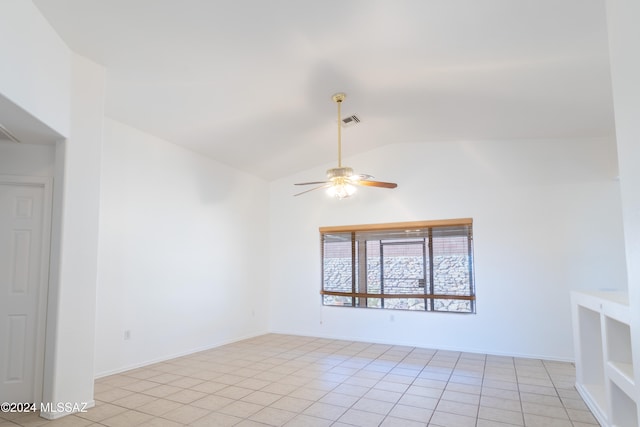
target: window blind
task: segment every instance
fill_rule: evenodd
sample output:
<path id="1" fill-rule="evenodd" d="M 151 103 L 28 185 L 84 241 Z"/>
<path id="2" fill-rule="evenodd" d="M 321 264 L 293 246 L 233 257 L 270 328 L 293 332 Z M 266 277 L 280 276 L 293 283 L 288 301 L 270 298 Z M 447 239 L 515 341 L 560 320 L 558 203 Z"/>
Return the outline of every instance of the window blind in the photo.
<path id="1" fill-rule="evenodd" d="M 320 228 L 322 263 L 322 300 L 324 305 L 470 313 L 475 313 L 475 289 L 473 267 L 473 241 L 472 218 L 459 219 L 346 226 Z"/>

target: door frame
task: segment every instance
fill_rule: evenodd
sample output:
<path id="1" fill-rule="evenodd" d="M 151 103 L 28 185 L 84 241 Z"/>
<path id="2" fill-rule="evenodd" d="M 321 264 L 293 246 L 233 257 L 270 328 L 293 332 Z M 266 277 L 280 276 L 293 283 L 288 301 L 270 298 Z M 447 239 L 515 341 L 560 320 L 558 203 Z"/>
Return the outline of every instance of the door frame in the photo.
<path id="1" fill-rule="evenodd" d="M 0 174 L 0 184 L 4 184 L 16 186 L 39 187 L 43 189 L 42 235 L 40 253 L 40 277 L 38 288 L 37 315 L 35 361 L 33 381 L 33 401 L 39 408 L 43 395 L 44 371 L 46 340 L 47 310 L 50 269 L 51 235 L 52 215 L 53 177 L 9 175 Z"/>

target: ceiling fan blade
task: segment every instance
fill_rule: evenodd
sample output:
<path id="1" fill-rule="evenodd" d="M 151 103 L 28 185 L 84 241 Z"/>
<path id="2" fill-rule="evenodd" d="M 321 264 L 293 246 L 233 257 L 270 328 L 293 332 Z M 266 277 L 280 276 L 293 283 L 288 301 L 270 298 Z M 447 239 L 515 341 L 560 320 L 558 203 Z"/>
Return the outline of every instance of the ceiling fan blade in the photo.
<path id="1" fill-rule="evenodd" d="M 324 188 L 327 188 L 331 186 L 333 184 L 329 183 L 323 183 L 323 185 L 316 187 L 310 189 L 296 194 L 294 194 L 294 196 L 298 196 L 312 191 Z"/>
<path id="2" fill-rule="evenodd" d="M 342 126 L 341 105 L 346 96 L 344 93 L 337 93 L 332 96 L 332 100 L 337 104 L 337 111 L 338 115 L 337 119 L 338 131 L 338 162 L 337 167 L 328 169 L 327 174 L 328 181 L 319 181 L 298 183 L 294 184 L 299 186 L 308 185 L 320 185 L 310 189 L 294 195 L 298 196 L 318 189 L 332 187 L 332 191 L 337 198 L 341 199 L 349 197 L 355 192 L 354 185 L 376 187 L 393 189 L 397 187 L 396 183 L 376 181 L 372 180 L 373 176 L 365 174 L 354 174 L 353 169 L 342 165 L 342 153 L 341 132 Z"/>
<path id="3" fill-rule="evenodd" d="M 353 181 L 353 184 L 364 186 L 378 187 L 383 188 L 387 188 L 392 189 L 397 187 L 397 184 L 395 183 L 377 181 L 365 180 L 359 180 L 357 181 Z"/>
<path id="4" fill-rule="evenodd" d="M 330 182 L 328 181 L 317 181 L 315 182 L 310 182 L 296 183 L 293 185 L 304 185 L 321 184 L 326 184 Z"/>
<path id="5" fill-rule="evenodd" d="M 373 175 L 363 174 L 359 174 L 355 175 L 350 176 L 350 180 L 359 180 L 357 181 L 366 180 L 370 180 L 375 177 L 371 176 Z"/>

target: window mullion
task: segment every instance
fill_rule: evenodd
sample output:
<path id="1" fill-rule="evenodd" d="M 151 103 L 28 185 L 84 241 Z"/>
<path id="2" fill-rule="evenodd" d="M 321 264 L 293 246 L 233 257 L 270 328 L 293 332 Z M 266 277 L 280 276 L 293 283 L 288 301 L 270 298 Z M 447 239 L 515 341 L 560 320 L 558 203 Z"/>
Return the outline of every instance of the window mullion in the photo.
<path id="1" fill-rule="evenodd" d="M 379 251 L 380 255 L 380 293 L 384 295 L 384 246 L 381 241 L 379 241 L 380 249 Z M 381 308 L 385 309 L 385 299 L 381 297 Z"/>
<path id="2" fill-rule="evenodd" d="M 356 271 L 357 273 L 356 264 L 357 260 L 356 251 L 356 243 L 355 232 L 351 232 L 351 272 L 352 292 L 355 296 L 356 290 Z M 355 307 L 356 305 L 356 298 L 354 295 L 352 298 L 352 306 Z"/>
<path id="3" fill-rule="evenodd" d="M 428 239 L 429 261 L 429 294 L 434 295 L 434 266 L 433 243 L 433 230 L 430 226 L 428 229 Z M 429 306 L 431 311 L 435 311 L 434 310 L 435 299 L 431 298 L 429 301 Z"/>
<path id="4" fill-rule="evenodd" d="M 321 234 L 321 257 L 322 263 L 321 276 L 321 299 L 323 306 L 325 303 L 325 297 L 322 293 L 326 290 L 325 287 L 325 246 L 326 234 L 322 233 Z"/>
<path id="5" fill-rule="evenodd" d="M 469 288 L 470 296 L 475 296 L 475 287 L 473 271 L 473 256 L 472 241 L 473 237 L 471 228 L 468 228 L 467 239 L 468 258 L 469 280 Z M 470 306 L 471 312 L 475 313 L 476 308 L 475 305 L 475 300 L 470 300 Z"/>
<path id="6" fill-rule="evenodd" d="M 362 239 L 358 239 L 356 242 L 358 250 L 357 263 L 358 278 L 357 283 L 358 293 L 363 294 L 368 293 L 367 284 L 367 263 L 366 240 Z M 359 298 L 358 307 L 368 307 L 368 298 Z"/>
<path id="7" fill-rule="evenodd" d="M 426 285 L 427 277 L 427 259 L 426 255 L 427 247 L 426 239 L 423 239 L 422 244 L 422 254 L 423 274 L 423 278 L 425 286 L 424 292 L 426 295 L 427 291 L 427 287 Z M 427 310 L 429 299 L 425 297 L 424 302 L 425 306 L 425 310 Z"/>

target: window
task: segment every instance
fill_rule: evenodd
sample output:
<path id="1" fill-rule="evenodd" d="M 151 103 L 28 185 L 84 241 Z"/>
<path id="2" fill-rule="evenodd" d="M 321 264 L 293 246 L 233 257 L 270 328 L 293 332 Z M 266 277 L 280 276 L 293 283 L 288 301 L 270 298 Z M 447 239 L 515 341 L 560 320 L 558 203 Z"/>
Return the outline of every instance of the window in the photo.
<path id="1" fill-rule="evenodd" d="M 472 219 L 450 220 L 332 227 L 320 227 L 322 247 L 322 300 L 324 305 L 442 312 L 475 313 L 475 297 L 473 264 Z"/>

